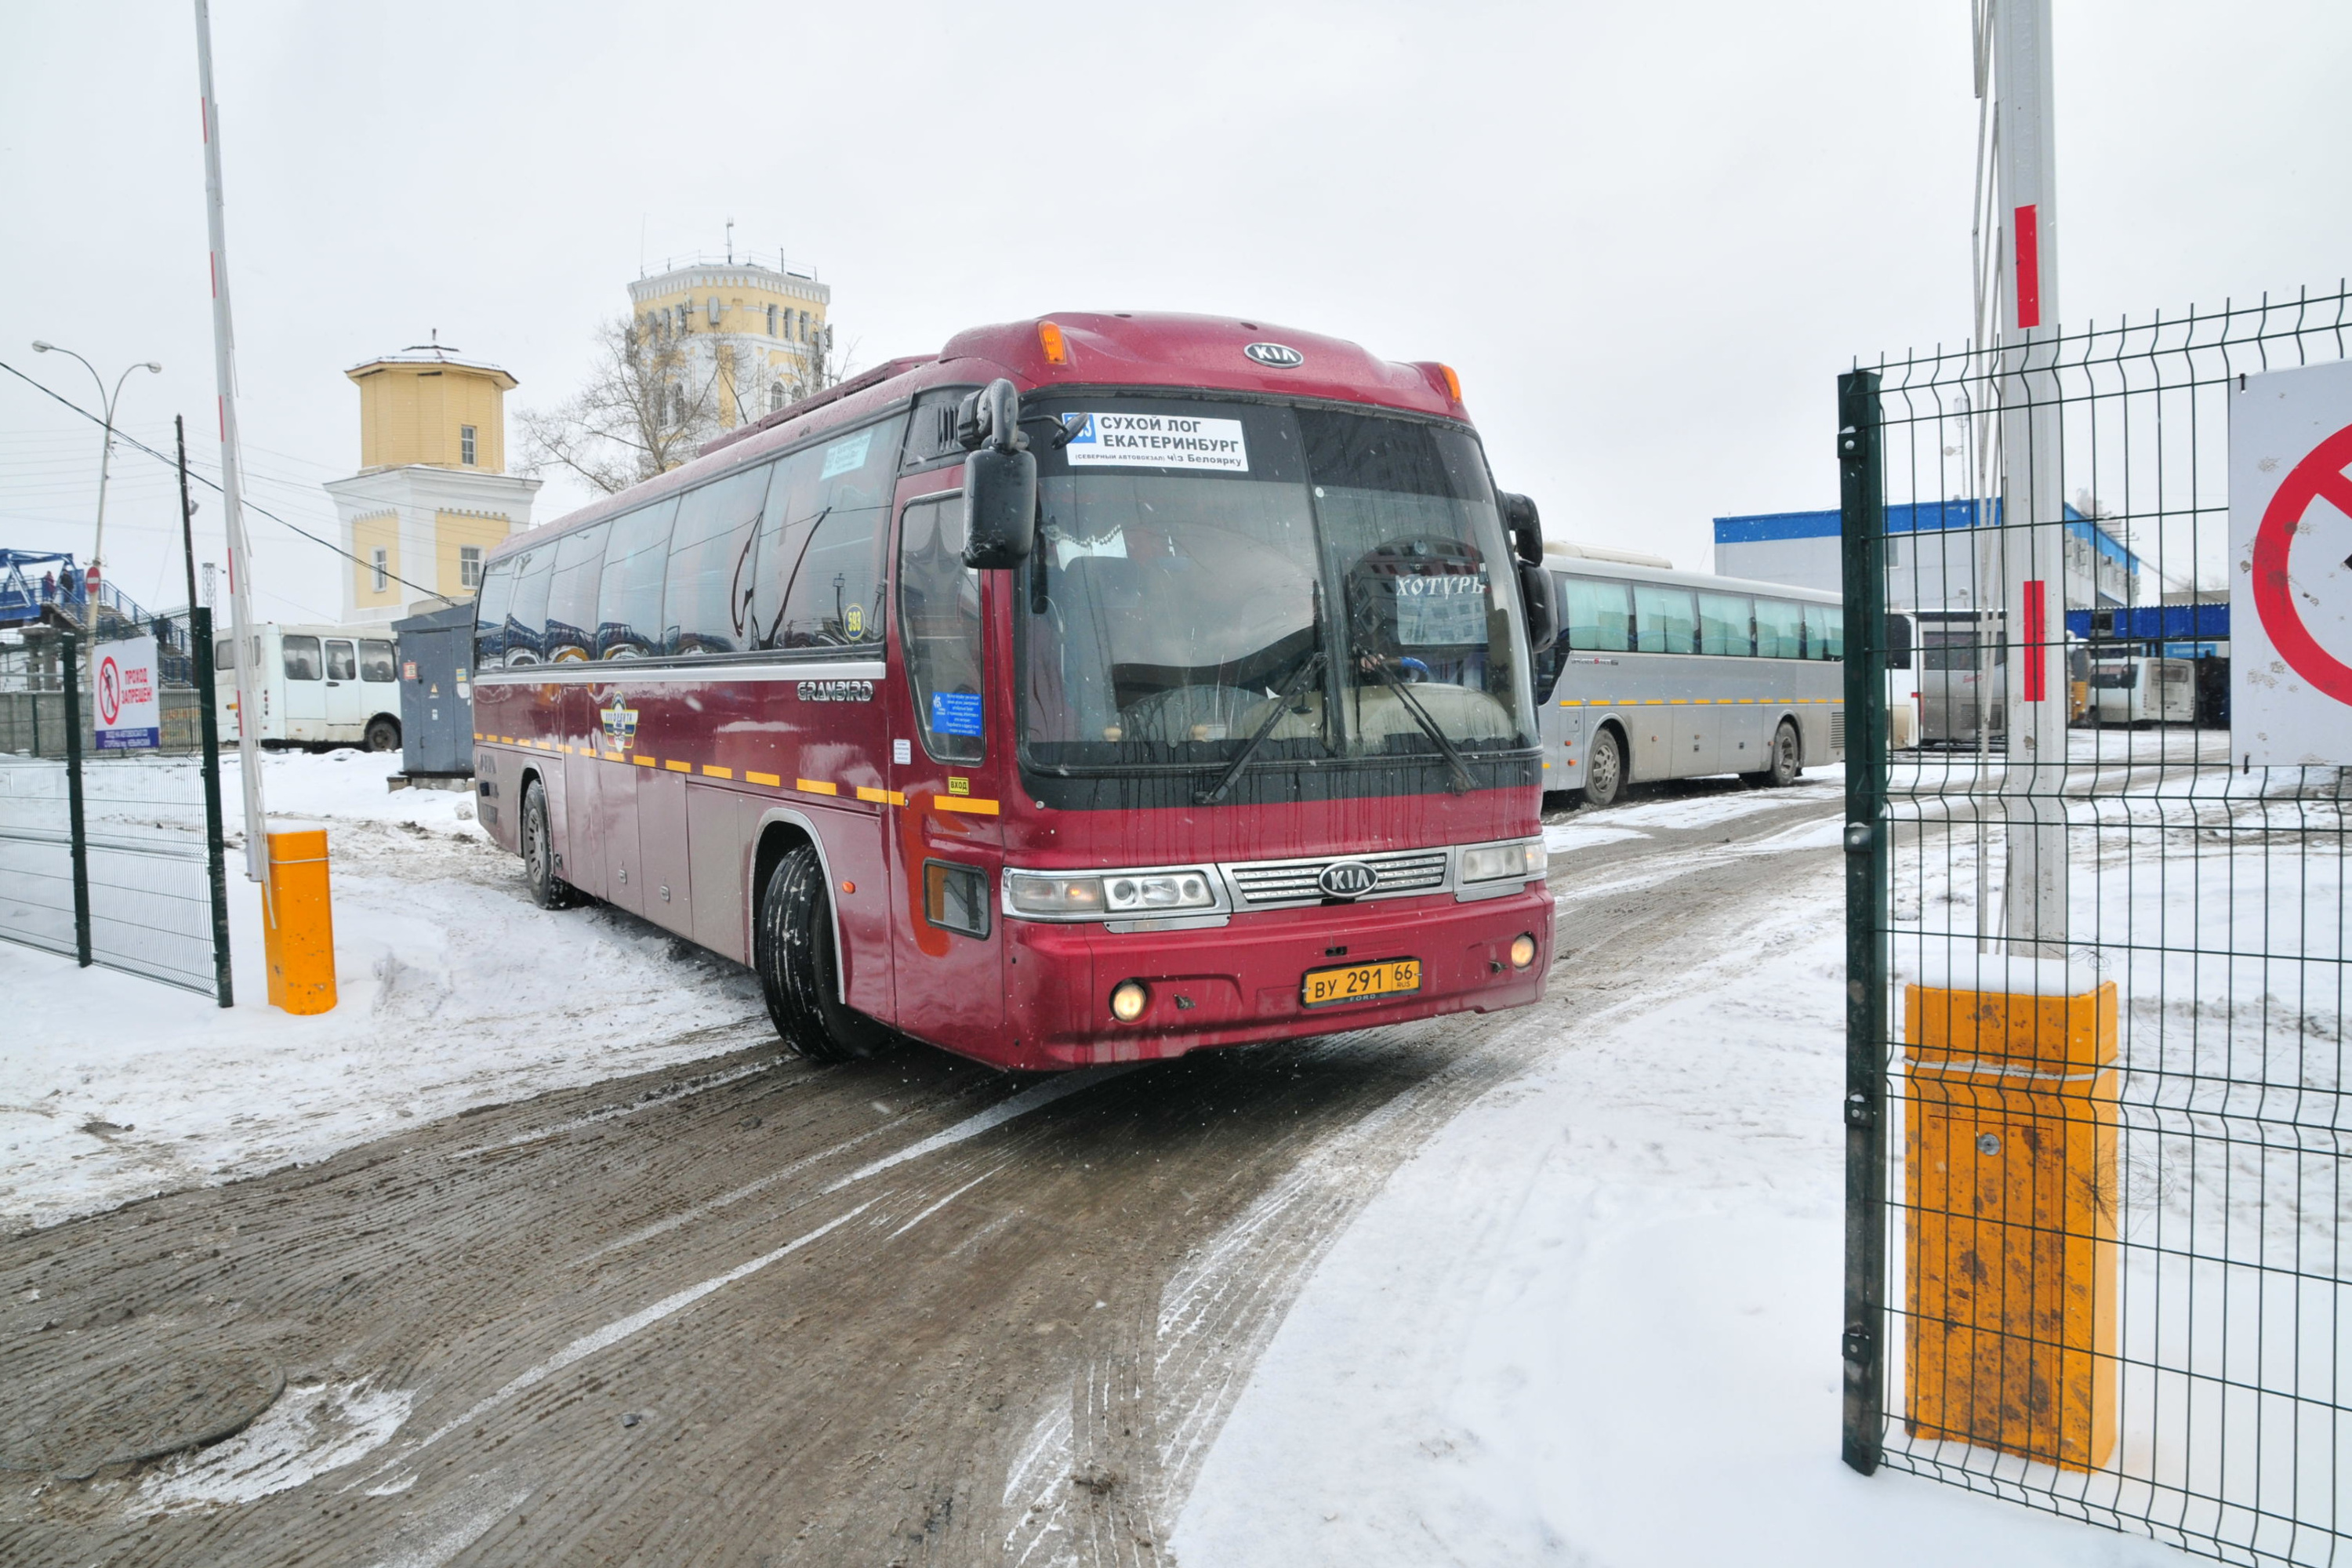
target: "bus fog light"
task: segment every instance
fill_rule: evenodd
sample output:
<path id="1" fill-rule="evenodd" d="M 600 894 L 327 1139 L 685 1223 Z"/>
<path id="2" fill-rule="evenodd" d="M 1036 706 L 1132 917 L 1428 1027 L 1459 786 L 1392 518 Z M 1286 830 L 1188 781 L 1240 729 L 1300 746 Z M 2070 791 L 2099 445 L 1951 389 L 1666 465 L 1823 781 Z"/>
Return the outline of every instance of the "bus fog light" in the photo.
<path id="1" fill-rule="evenodd" d="M 1105 908 L 1114 911 L 1212 907 L 1215 901 L 1206 874 L 1198 870 L 1141 875 L 1115 875 L 1105 879 Z"/>
<path id="2" fill-rule="evenodd" d="M 1531 934 L 1523 933 L 1514 939 L 1510 946 L 1509 956 L 1514 969 L 1524 970 L 1532 963 L 1537 956 L 1538 945 Z"/>
<path id="3" fill-rule="evenodd" d="M 1509 844 L 1486 846 L 1465 849 L 1462 853 L 1460 877 L 1465 883 L 1497 880 L 1510 878 L 1529 879 L 1544 875 L 1548 865 L 1545 845 L 1539 839 Z"/>
<path id="4" fill-rule="evenodd" d="M 1149 1005 L 1150 995 L 1148 988 L 1141 982 L 1130 980 L 1118 984 L 1111 994 L 1110 1005 L 1114 1017 L 1123 1023 L 1132 1023 L 1140 1017 Z"/>

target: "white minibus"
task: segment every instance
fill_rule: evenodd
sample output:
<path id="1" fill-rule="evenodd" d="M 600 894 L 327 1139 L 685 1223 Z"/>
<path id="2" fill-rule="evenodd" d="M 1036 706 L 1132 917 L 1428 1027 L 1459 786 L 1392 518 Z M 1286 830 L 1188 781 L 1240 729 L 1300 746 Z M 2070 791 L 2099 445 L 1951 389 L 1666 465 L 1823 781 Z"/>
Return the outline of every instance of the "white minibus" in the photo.
<path id="1" fill-rule="evenodd" d="M 400 746 L 398 667 L 394 644 L 384 628 L 264 623 L 249 633 L 257 720 L 254 733 L 260 742 L 311 746 L 359 746 L 371 751 L 391 751 Z M 241 740 L 232 637 L 222 637 L 215 642 L 215 691 L 222 741 Z"/>

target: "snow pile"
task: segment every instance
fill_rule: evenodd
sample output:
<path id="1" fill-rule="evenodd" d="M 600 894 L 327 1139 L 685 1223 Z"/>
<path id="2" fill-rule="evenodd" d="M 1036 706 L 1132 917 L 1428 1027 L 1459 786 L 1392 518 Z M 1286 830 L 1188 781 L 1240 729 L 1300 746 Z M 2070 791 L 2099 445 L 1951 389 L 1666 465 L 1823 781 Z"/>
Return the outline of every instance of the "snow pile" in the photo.
<path id="1" fill-rule="evenodd" d="M 1234 1568 L 1341 1562 L 1363 1568 L 1437 1563 L 1660 1564 L 2136 1563 L 2178 1561 L 2164 1549 L 1908 1477 L 1856 1477 L 1838 1460 L 1843 1186 L 1843 930 L 1836 857 L 1826 853 L 1758 904 L 1732 952 L 1640 992 L 1576 994 L 1572 968 L 1554 976 L 1577 1020 L 1528 1074 L 1468 1110 L 1394 1177 L 1330 1253 L 1288 1316 L 1205 1461 L 1171 1543 L 1181 1560 Z"/>
<path id="2" fill-rule="evenodd" d="M 265 760 L 273 827 L 324 825 L 329 829 L 340 1005 L 324 1016 L 297 1018 L 267 1006 L 258 891 L 242 879 L 242 856 L 232 850 L 230 896 L 236 1006 L 9 944 L 0 944 L 0 988 L 11 1014 L 0 1054 L 0 1226 L 51 1224 L 163 1190 L 247 1175 L 331 1152 L 457 1110 L 662 1067 L 772 1038 L 752 976 L 635 919 L 600 907 L 549 913 L 530 903 L 516 860 L 489 843 L 473 820 L 470 793 L 385 789 L 397 753 L 272 754 Z"/>

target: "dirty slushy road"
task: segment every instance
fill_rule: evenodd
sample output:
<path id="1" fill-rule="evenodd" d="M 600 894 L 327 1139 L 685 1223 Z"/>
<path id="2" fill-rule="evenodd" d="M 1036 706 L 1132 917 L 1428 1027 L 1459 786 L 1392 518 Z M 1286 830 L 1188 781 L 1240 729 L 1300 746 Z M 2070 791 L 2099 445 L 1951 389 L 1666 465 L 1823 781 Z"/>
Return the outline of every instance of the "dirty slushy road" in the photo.
<path id="1" fill-rule="evenodd" d="M 252 1181 L 179 1193 L 0 1242 L 0 1553 L 8 1563 L 1153 1563 L 1205 1450 L 1306 1274 L 1384 1178 L 1462 1107 L 1549 1053 L 1575 1049 L 1579 1022 L 1671 982 L 1682 961 L 1720 953 L 1774 889 L 1832 855 L 1836 784 L 1812 779 L 1789 794 L 1727 796 L 1723 780 L 1575 816 L 1552 860 L 1558 952 L 1546 1002 L 1513 1014 L 1463 1016 L 1051 1079 L 1015 1079 L 918 1047 L 838 1068 L 781 1058 L 772 1036 L 730 1033 L 695 1067 L 493 1107 Z M 127 1458 L 263 1405 L 250 1426 L 191 1454 Z"/>

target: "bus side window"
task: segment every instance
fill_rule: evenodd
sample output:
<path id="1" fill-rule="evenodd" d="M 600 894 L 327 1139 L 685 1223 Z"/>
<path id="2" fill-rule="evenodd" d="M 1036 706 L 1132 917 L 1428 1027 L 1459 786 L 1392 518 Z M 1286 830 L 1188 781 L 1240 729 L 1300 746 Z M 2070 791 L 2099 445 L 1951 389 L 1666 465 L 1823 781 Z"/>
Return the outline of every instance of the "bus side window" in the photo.
<path id="1" fill-rule="evenodd" d="M 1912 668 L 1912 625 L 1909 616 L 1891 612 L 1885 617 L 1885 667 L 1889 670 L 1908 669 Z"/>
<path id="2" fill-rule="evenodd" d="M 1650 584 L 1634 584 L 1636 651 L 1683 654 L 1693 652 L 1696 647 L 1696 617 L 1694 595 L 1691 589 Z"/>
<path id="3" fill-rule="evenodd" d="M 1756 601 L 1757 650 L 1759 658 L 1794 658 L 1802 657 L 1802 621 L 1800 606 L 1792 602 L 1760 598 Z"/>
<path id="4" fill-rule="evenodd" d="M 1804 636 L 1803 658 L 1814 660 L 1828 660 L 1843 658 L 1842 609 L 1817 604 L 1807 604 L 1801 606 Z"/>
<path id="5" fill-rule="evenodd" d="M 515 559 L 514 585 L 505 618 L 504 646 L 509 668 L 541 662 L 546 606 L 552 577 L 553 552 L 543 545 Z"/>
<path id="6" fill-rule="evenodd" d="M 388 640 L 364 639 L 358 644 L 360 677 L 365 682 L 391 682 L 396 679 L 395 658 L 394 644 Z"/>
<path id="7" fill-rule="evenodd" d="M 221 638 L 216 640 L 215 647 L 215 668 L 218 671 L 233 670 L 235 667 L 235 647 L 233 638 Z"/>
<path id="8" fill-rule="evenodd" d="M 687 493 L 681 500 L 672 535 L 662 618 L 667 638 L 663 651 L 674 654 L 732 652 L 751 646 L 744 632 L 749 615 L 744 596 L 750 575 L 747 563 L 772 476 L 767 464 L 728 476 Z"/>
<path id="9" fill-rule="evenodd" d="M 491 669 L 504 667 L 505 622 L 514 584 L 514 562 L 509 558 L 487 566 L 478 595 L 475 662 L 476 669 Z"/>
<path id="10" fill-rule="evenodd" d="M 883 639 L 883 557 L 887 548 L 888 507 L 906 416 L 903 413 L 878 424 L 832 437 L 791 456 L 780 466 L 776 489 L 783 494 L 784 513 L 778 532 L 762 531 L 754 610 L 762 594 L 781 592 L 782 611 L 762 618 L 763 645 L 773 648 L 877 646 Z M 778 567 L 770 566 L 769 541 L 775 541 Z"/>
<path id="11" fill-rule="evenodd" d="M 981 595 L 978 572 L 962 564 L 965 522 L 961 496 L 956 495 L 943 500 L 910 502 L 902 521 L 899 581 L 901 638 L 917 720 L 926 751 L 938 762 L 977 763 L 983 755 Z"/>
<path id="12" fill-rule="evenodd" d="M 1747 596 L 1701 592 L 1698 595 L 1699 647 L 1702 654 L 1751 656 L 1754 651 L 1754 601 Z"/>
<path id="13" fill-rule="evenodd" d="M 614 520 L 608 540 L 598 596 L 596 649 L 600 658 L 646 657 L 659 654 L 667 642 L 661 622 L 663 590 L 676 500 L 663 500 Z"/>
<path id="14" fill-rule="evenodd" d="M 543 656 L 549 662 L 584 660 L 594 657 L 597 609 L 604 550 L 610 524 L 601 521 L 562 536 L 556 543 L 541 642 Z"/>
<path id="15" fill-rule="evenodd" d="M 288 635 L 282 637 L 282 656 L 285 679 L 314 681 L 323 679 L 320 639 L 315 636 Z"/>
<path id="16" fill-rule="evenodd" d="M 351 640 L 331 639 L 325 643 L 326 661 L 326 679 L 337 682 L 357 679 L 357 661 L 355 646 Z"/>
<path id="17" fill-rule="evenodd" d="M 1621 581 L 1570 576 L 1566 578 L 1563 624 L 1567 629 L 1567 646 L 1573 650 L 1616 652 L 1632 651 L 1632 621 L 1627 584 Z"/>

